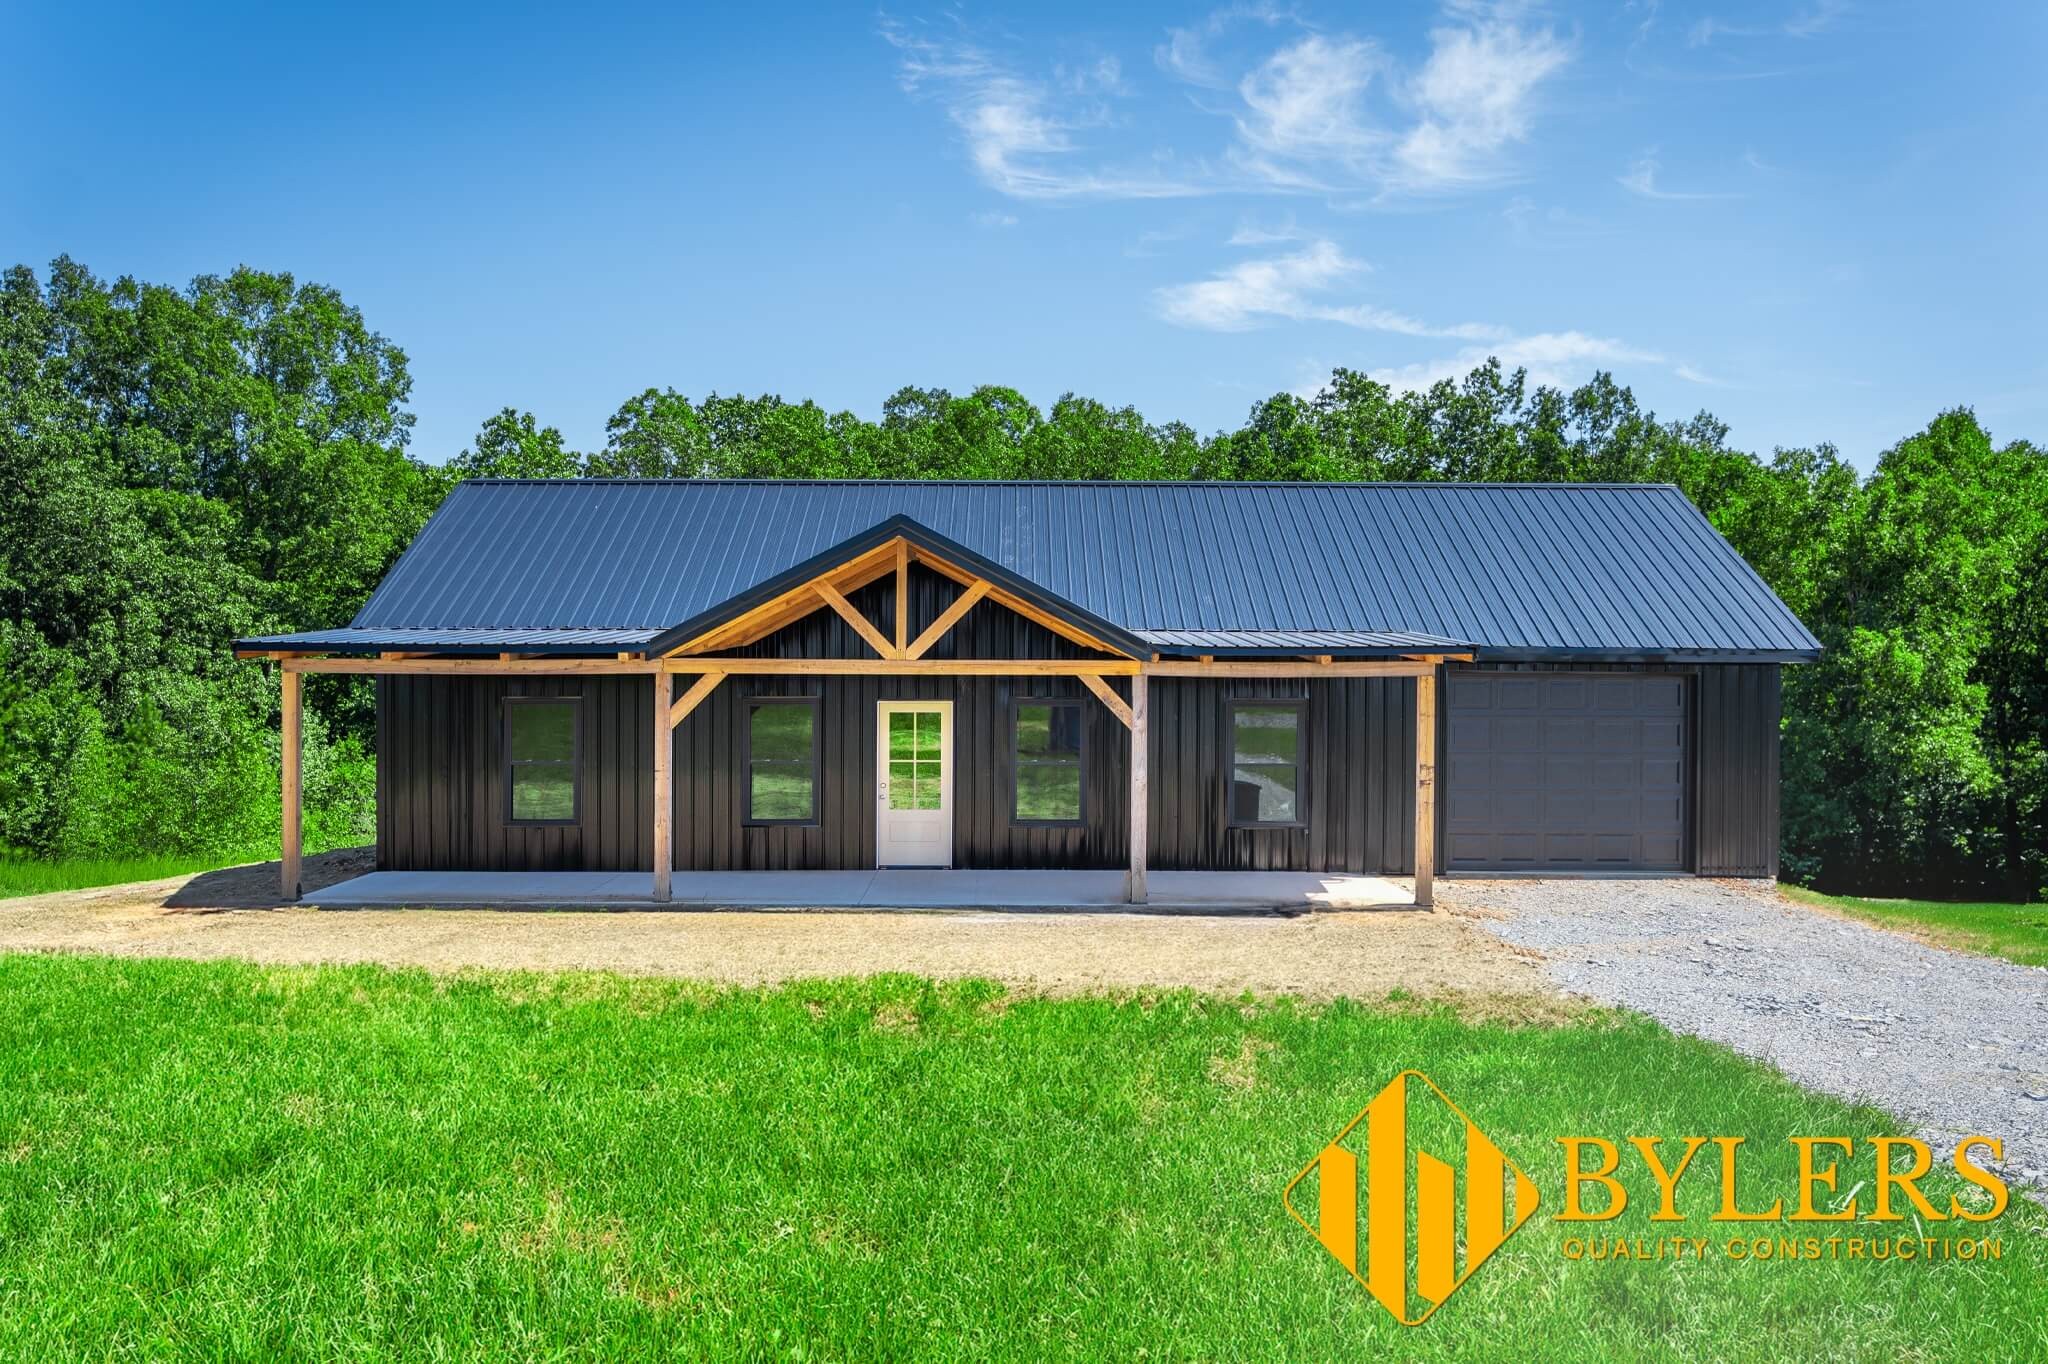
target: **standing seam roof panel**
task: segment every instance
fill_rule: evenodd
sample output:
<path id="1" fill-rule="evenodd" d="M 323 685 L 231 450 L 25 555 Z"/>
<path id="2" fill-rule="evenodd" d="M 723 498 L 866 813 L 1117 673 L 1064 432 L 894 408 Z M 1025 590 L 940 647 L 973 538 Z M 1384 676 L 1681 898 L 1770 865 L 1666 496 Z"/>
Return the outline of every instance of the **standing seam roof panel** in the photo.
<path id="1" fill-rule="evenodd" d="M 1662 485 L 856 483 L 851 482 L 473 481 L 455 489 L 356 617 L 358 627 L 498 629 L 664 629 L 700 614 L 899 514 L 1125 629 L 1407 632 L 1468 640 L 1482 648 L 1569 651 L 1814 653 L 1818 643 L 1678 491 Z"/>

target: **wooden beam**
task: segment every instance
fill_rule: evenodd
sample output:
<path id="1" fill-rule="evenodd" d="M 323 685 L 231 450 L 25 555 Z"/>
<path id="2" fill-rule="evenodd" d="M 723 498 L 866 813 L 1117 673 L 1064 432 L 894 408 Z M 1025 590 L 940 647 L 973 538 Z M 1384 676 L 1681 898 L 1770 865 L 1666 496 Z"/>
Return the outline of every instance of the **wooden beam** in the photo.
<path id="1" fill-rule="evenodd" d="M 1415 904 L 1419 907 L 1433 907 L 1436 815 L 1436 679 L 1433 672 L 1416 678 L 1416 733 L 1414 865 Z"/>
<path id="2" fill-rule="evenodd" d="M 812 585 L 818 596 L 855 630 L 883 660 L 897 658 L 896 650 L 889 640 L 829 582 L 821 580 Z"/>
<path id="3" fill-rule="evenodd" d="M 1278 678 L 1393 677 L 1418 676 L 1433 672 L 1434 663 L 1399 660 L 1340 660 L 1326 664 L 1280 659 L 1269 661 L 1235 660 L 1204 663 L 1192 661 L 1164 661 L 1144 665 L 1145 674 L 1157 677 L 1253 677 Z"/>
<path id="4" fill-rule="evenodd" d="M 389 661 L 435 657 L 434 653 L 417 651 L 408 652 L 402 651 L 388 651 L 379 653 L 378 658 Z"/>
<path id="5" fill-rule="evenodd" d="M 1094 674 L 1079 674 L 1079 680 L 1091 690 L 1128 730 L 1134 725 L 1133 711 L 1103 678 Z"/>
<path id="6" fill-rule="evenodd" d="M 981 600 L 988 594 L 992 587 L 987 581 L 977 579 L 940 614 L 906 649 L 903 656 L 909 660 L 921 659 L 935 645 Z"/>
<path id="7" fill-rule="evenodd" d="M 1326 654 L 1321 654 L 1312 656 L 1312 661 L 1319 665 L 1329 665 L 1334 661 L 1332 655 Z"/>
<path id="8" fill-rule="evenodd" d="M 657 672 L 653 678 L 653 782 L 652 897 L 656 903 L 668 903 L 671 898 L 671 833 L 672 805 L 670 767 L 675 740 L 671 719 L 672 676 L 665 672 Z"/>
<path id="9" fill-rule="evenodd" d="M 714 671 L 702 674 L 668 710 L 667 721 L 670 728 L 675 727 L 706 699 L 726 676 L 723 672 Z"/>
<path id="10" fill-rule="evenodd" d="M 910 566 L 909 545 L 907 540 L 897 539 L 896 544 L 895 567 L 895 613 L 894 652 L 896 657 L 904 657 L 909 644 Z"/>
<path id="11" fill-rule="evenodd" d="M 1006 591 L 990 586 L 989 599 L 1061 636 L 1083 647 L 1124 657 L 1128 656 L 1122 650 Z M 982 580 L 974 573 L 921 550 L 916 550 L 913 555 L 917 560 L 967 586 Z"/>
<path id="12" fill-rule="evenodd" d="M 301 788 L 301 680 L 296 672 L 286 670 L 281 673 L 282 728 L 281 732 L 282 804 L 281 844 L 281 895 L 287 902 L 300 899 L 302 880 Z"/>
<path id="13" fill-rule="evenodd" d="M 1135 675 L 1143 666 L 1134 660 L 1042 659 L 1004 660 L 944 660 L 751 658 L 726 656 L 684 656 L 665 659 L 662 665 L 672 672 L 722 671 L 730 675 L 1022 676 Z"/>
<path id="14" fill-rule="evenodd" d="M 1135 905 L 1148 901 L 1147 866 L 1149 831 L 1149 777 L 1148 678 L 1142 672 L 1132 678 L 1129 779 L 1129 869 L 1127 879 L 1127 900 Z"/>
<path id="15" fill-rule="evenodd" d="M 818 580 L 828 581 L 843 593 L 856 590 L 893 569 L 896 540 L 892 540 L 860 555 L 837 568 L 798 585 L 678 646 L 671 654 L 698 653 L 750 644 L 817 610 L 821 606 L 814 588 Z"/>

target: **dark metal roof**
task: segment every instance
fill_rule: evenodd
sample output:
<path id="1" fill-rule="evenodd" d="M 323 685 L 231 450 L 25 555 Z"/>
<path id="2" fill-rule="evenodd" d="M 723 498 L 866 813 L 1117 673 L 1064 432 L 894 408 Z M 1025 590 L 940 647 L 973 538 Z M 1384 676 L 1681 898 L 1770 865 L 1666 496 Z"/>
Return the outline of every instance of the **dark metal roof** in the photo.
<path id="1" fill-rule="evenodd" d="M 421 650 L 440 653 L 519 651 L 537 653 L 587 654 L 594 651 L 637 650 L 653 640 L 660 632 L 647 629 L 620 630 L 558 629 L 518 630 L 490 629 L 457 629 L 353 626 L 344 628 L 255 638 L 236 642 L 239 648 L 317 649 L 343 653 Z"/>
<path id="2" fill-rule="evenodd" d="M 1462 652 L 1474 648 L 1472 642 L 1412 632 L 1307 630 L 1227 631 L 1147 630 L 1138 632 L 1138 637 L 1161 652 L 1223 655 L 1235 653 L 1324 653 L 1356 656 Z"/>
<path id="3" fill-rule="evenodd" d="M 1661 485 L 1082 483 L 567 480 L 476 480 L 455 489 L 355 619 L 352 630 L 459 629 L 503 640 L 516 630 L 665 631 L 705 615 L 896 517 L 905 517 L 1053 598 L 1129 632 L 1340 632 L 1414 634 L 1467 643 L 1494 657 L 1796 659 L 1817 655 L 1818 642 L 1676 488 Z M 285 648 L 310 637 L 285 636 L 261 642 Z"/>

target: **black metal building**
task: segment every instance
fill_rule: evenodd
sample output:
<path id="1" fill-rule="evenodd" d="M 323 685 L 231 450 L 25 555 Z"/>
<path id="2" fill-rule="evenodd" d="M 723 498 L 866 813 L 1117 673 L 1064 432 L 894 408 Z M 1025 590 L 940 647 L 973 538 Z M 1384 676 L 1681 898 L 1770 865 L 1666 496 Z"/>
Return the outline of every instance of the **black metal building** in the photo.
<path id="1" fill-rule="evenodd" d="M 469 482 L 455 491 L 349 628 L 237 642 L 294 670 L 378 673 L 378 865 L 421 870 L 815 869 L 906 865 L 1023 868 L 1279 869 L 1390 874 L 1436 871 L 1644 871 L 1771 877 L 1777 872 L 1779 668 L 1817 655 L 1817 642 L 1675 488 L 1645 486 L 544 482 Z"/>

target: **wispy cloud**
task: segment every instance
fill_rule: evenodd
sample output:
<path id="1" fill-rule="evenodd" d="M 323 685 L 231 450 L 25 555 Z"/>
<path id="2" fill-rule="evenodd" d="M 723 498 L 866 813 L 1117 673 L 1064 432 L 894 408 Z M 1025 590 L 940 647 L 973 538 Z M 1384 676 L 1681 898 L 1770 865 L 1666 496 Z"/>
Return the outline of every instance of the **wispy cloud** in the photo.
<path id="1" fill-rule="evenodd" d="M 1570 45 L 1548 28 L 1529 24 L 1517 5 L 1448 0 L 1420 65 L 1403 64 L 1371 36 L 1319 31 L 1271 4 L 1246 4 L 1216 11 L 1198 24 L 1171 30 L 1154 55 L 1160 71 L 1199 90 L 1197 107 L 1225 119 L 1223 142 L 1193 161 L 1156 153 L 1119 164 L 1088 142 L 1107 142 L 1131 125 L 1129 100 L 1135 93 L 1114 57 L 1077 67 L 1055 66 L 1045 79 L 1033 79 L 952 27 L 913 26 L 885 17 L 880 34 L 897 51 L 899 80 L 906 93 L 940 103 L 960 133 L 978 177 L 1001 193 L 1021 198 L 1156 198 L 1219 193 L 1432 193 L 1513 178 L 1502 152 L 1531 135 L 1539 88 L 1570 60 Z M 1290 34 L 1278 47 L 1221 50 L 1251 26 L 1269 46 L 1268 30 L 1285 26 Z"/>
<path id="2" fill-rule="evenodd" d="M 1687 30 L 1687 45 L 1694 47 L 1707 46 L 1722 38 L 1762 38 L 1775 37 L 1810 38 L 1828 29 L 1850 9 L 1847 0 L 1818 0 L 1780 22 L 1773 24 L 1754 24 L 1732 23 L 1710 16 L 1698 20 Z"/>
<path id="3" fill-rule="evenodd" d="M 1626 173 L 1616 178 L 1617 182 L 1632 193 L 1647 199 L 1667 201 L 1696 201 L 1726 199 L 1739 196 L 1718 192 L 1673 190 L 1659 186 L 1657 178 L 1662 166 L 1654 154 L 1645 154 L 1634 162 Z"/>
<path id="4" fill-rule="evenodd" d="M 1469 26 L 1439 28 L 1433 35 L 1434 49 L 1409 91 L 1421 120 L 1403 137 L 1397 152 L 1398 178 L 1418 187 L 1447 187 L 1499 178 L 1501 169 L 1493 158 L 1505 145 L 1526 139 L 1532 116 L 1532 98 L 1537 87 L 1566 64 L 1570 49 L 1549 30 L 1526 30 L 1509 23 L 1485 22 Z"/>
<path id="5" fill-rule="evenodd" d="M 1585 381 L 1587 366 L 1627 363 L 1662 363 L 1662 357 L 1611 338 L 1598 337 L 1575 331 L 1535 333 L 1483 345 L 1468 346 L 1443 357 L 1398 367 L 1372 371 L 1372 377 L 1398 390 L 1422 392 L 1442 380 L 1456 381 L 1491 358 L 1498 359 L 1507 370 L 1524 369 L 1534 383 L 1563 388 Z"/>
<path id="6" fill-rule="evenodd" d="M 1145 170 L 1076 169 L 1069 160 L 1080 148 L 1074 134 L 1104 122 L 1101 112 L 1056 105 L 1048 85 L 1018 76 L 975 45 L 963 40 L 933 38 L 885 17 L 879 31 L 897 51 L 899 84 L 911 96 L 937 98 L 961 133 L 976 172 L 991 187 L 1012 197 L 1034 199 L 1078 197 L 1165 198 L 1200 192 L 1195 186 Z M 1087 82 L 1100 94 L 1105 74 L 1120 85 L 1121 77 L 1113 63 L 1106 69 L 1098 65 Z"/>
<path id="7" fill-rule="evenodd" d="M 1348 256 L 1332 241 L 1318 239 L 1297 253 L 1238 263 L 1203 280 L 1163 287 L 1154 293 L 1159 315 L 1177 325 L 1213 331 L 1244 331 L 1279 320 L 1329 322 L 1362 329 L 1410 336 L 1479 339 L 1505 337 L 1505 330 L 1483 324 L 1433 325 L 1397 312 L 1362 303 L 1332 301 L 1327 296 L 1333 288 L 1370 271 L 1368 264 Z"/>

